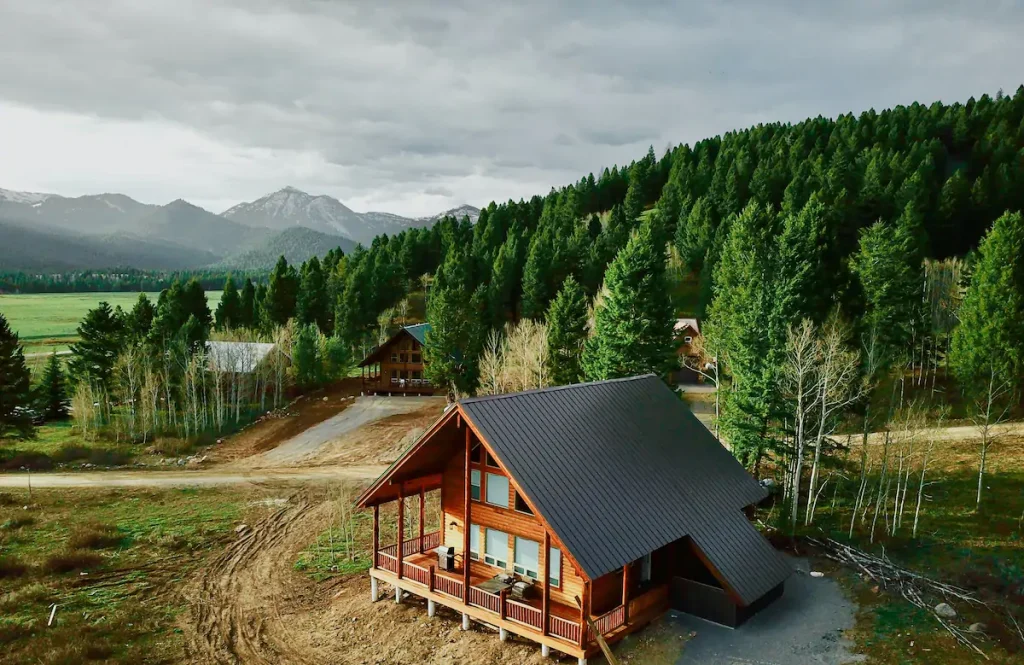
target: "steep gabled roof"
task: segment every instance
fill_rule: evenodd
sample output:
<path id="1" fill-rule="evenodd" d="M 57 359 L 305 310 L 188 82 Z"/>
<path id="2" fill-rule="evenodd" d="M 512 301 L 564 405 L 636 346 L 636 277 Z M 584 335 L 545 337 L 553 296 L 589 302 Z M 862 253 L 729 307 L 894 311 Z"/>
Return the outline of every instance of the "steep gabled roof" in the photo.
<path id="1" fill-rule="evenodd" d="M 712 567 L 745 605 L 752 602 L 787 578 L 792 569 L 740 512 L 766 495 L 763 489 L 659 378 L 646 376 L 461 400 L 461 410 L 591 580 L 596 579 L 682 537 L 690 536 Z"/>
<path id="2" fill-rule="evenodd" d="M 398 330 L 395 334 L 384 343 L 373 349 L 369 355 L 364 360 L 360 362 L 358 366 L 361 367 L 378 362 L 381 352 L 401 337 L 408 335 L 412 337 L 421 345 L 425 345 L 425 333 L 431 329 L 430 323 L 422 323 L 409 326 L 404 326 Z"/>

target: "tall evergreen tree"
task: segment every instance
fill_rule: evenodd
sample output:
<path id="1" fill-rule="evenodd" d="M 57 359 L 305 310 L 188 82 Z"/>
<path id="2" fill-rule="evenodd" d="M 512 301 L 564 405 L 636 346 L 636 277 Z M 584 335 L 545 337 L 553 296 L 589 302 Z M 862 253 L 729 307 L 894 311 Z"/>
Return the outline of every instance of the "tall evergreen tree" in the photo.
<path id="1" fill-rule="evenodd" d="M 37 389 L 37 408 L 47 421 L 59 420 L 67 417 L 69 413 L 69 398 L 65 379 L 59 356 L 54 352 L 49 358 L 43 374 L 41 382 Z"/>
<path id="2" fill-rule="evenodd" d="M 215 315 L 216 327 L 221 330 L 242 327 L 243 323 L 242 305 L 238 290 L 230 274 L 226 280 L 220 301 L 217 306 Z"/>
<path id="3" fill-rule="evenodd" d="M 187 315 L 194 316 L 199 324 L 208 332 L 213 325 L 213 316 L 209 306 L 205 291 L 201 283 L 197 278 L 193 277 L 186 284 L 182 291 L 182 304 L 184 311 Z"/>
<path id="4" fill-rule="evenodd" d="M 156 314 L 156 309 L 145 293 L 140 293 L 138 298 L 127 319 L 128 332 L 131 337 L 136 340 L 145 340 L 149 334 Z"/>
<path id="5" fill-rule="evenodd" d="M 551 297 L 550 284 L 555 259 L 550 237 L 547 231 L 540 231 L 534 237 L 530 245 L 530 251 L 523 272 L 523 287 L 522 314 L 523 318 L 542 319 L 546 310 Z"/>
<path id="6" fill-rule="evenodd" d="M 239 320 L 238 325 L 243 328 L 249 329 L 257 327 L 257 323 L 256 314 L 257 310 L 256 297 L 256 289 L 251 279 L 247 277 L 240 295 L 239 310 Z"/>
<path id="7" fill-rule="evenodd" d="M 432 328 L 426 333 L 424 355 L 426 365 L 425 374 L 436 387 L 461 392 L 472 392 L 473 377 L 466 371 L 465 364 L 473 358 L 472 351 L 480 336 L 479 311 L 474 311 L 476 296 L 469 288 L 468 264 L 472 259 L 455 248 L 448 256 L 436 275 L 427 308 L 427 319 Z"/>
<path id="8" fill-rule="evenodd" d="M 297 298 L 297 306 L 296 317 L 300 324 L 315 324 L 321 332 L 327 333 L 328 313 L 327 285 L 321 267 L 319 259 L 315 255 L 302 265 L 301 282 Z"/>
<path id="9" fill-rule="evenodd" d="M 69 372 L 77 380 L 89 381 L 109 389 L 114 365 L 125 344 L 126 332 L 124 322 L 114 311 L 106 301 L 101 301 L 96 308 L 89 310 L 77 330 L 79 341 L 71 346 L 71 358 L 69 362 Z"/>
<path id="10" fill-rule="evenodd" d="M 282 255 L 278 260 L 270 276 L 264 307 L 269 323 L 278 326 L 284 326 L 295 314 L 296 304 L 299 281 L 295 270 Z"/>
<path id="11" fill-rule="evenodd" d="M 650 223 L 644 222 L 609 266 L 605 279 L 603 303 L 596 309 L 593 336 L 586 342 L 582 362 L 587 380 L 602 380 L 652 372 L 664 376 L 674 366 L 675 354 L 673 335 L 674 317 L 666 279 L 665 253 L 656 241 Z"/>
<path id="12" fill-rule="evenodd" d="M 959 312 L 960 324 L 955 330 L 951 350 L 951 366 L 966 395 L 975 406 L 975 420 L 981 426 L 982 442 L 977 491 L 977 507 L 981 507 L 988 448 L 991 442 L 991 427 L 1006 417 L 1012 399 L 1018 396 L 1024 375 L 1024 221 L 1020 213 L 1006 213 L 997 220 L 981 244 L 970 284 Z"/>
<path id="13" fill-rule="evenodd" d="M 561 289 L 552 302 L 547 313 L 548 333 L 548 363 L 554 385 L 565 385 L 579 382 L 583 374 L 581 362 L 583 349 L 587 334 L 588 307 L 584 291 L 571 274 L 565 281 Z"/>
<path id="14" fill-rule="evenodd" d="M 0 438 L 13 434 L 20 436 L 30 436 L 33 431 L 31 415 L 27 410 L 31 403 L 30 382 L 30 374 L 25 362 L 23 350 L 18 337 L 11 329 L 5 317 L 0 312 Z"/>

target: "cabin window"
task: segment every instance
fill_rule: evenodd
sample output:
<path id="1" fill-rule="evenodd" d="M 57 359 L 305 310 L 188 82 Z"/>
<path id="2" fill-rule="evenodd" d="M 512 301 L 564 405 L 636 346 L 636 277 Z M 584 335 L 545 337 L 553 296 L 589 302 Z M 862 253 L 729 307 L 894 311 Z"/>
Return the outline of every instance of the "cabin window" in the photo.
<path id="1" fill-rule="evenodd" d="M 399 355 L 400 362 L 404 363 L 407 362 L 408 357 L 407 353 L 403 351 Z"/>
<path id="2" fill-rule="evenodd" d="M 688 336 L 684 337 L 684 343 L 686 343 L 688 344 L 692 342 L 693 338 L 691 336 Z"/>
<path id="3" fill-rule="evenodd" d="M 505 508 L 509 508 L 509 482 L 507 477 L 495 474 L 487 473 L 486 499 L 487 503 Z"/>
<path id="4" fill-rule="evenodd" d="M 421 361 L 421 354 L 417 352 L 413 352 L 411 355 L 411 361 L 414 363 L 420 363 Z"/>
<path id="5" fill-rule="evenodd" d="M 487 466 L 495 468 L 500 468 L 497 462 L 489 452 L 487 453 L 486 462 Z"/>
<path id="6" fill-rule="evenodd" d="M 539 579 L 539 559 L 540 543 L 516 536 L 515 536 L 514 567 L 514 572 L 520 575 L 531 578 L 535 580 Z"/>
<path id="7" fill-rule="evenodd" d="M 478 442 L 472 446 L 470 456 L 471 454 L 471 461 L 478 464 L 482 462 L 483 449 L 481 444 Z"/>
<path id="8" fill-rule="evenodd" d="M 398 362 L 398 354 L 396 353 L 392 353 L 391 356 L 391 361 L 394 362 Z"/>
<path id="9" fill-rule="evenodd" d="M 518 490 L 515 494 L 515 510 L 523 513 L 533 515 L 533 512 L 519 493 Z"/>
<path id="10" fill-rule="evenodd" d="M 560 587 L 561 559 L 561 554 L 559 549 L 551 547 L 549 551 L 549 585 L 555 587 Z"/>
<path id="11" fill-rule="evenodd" d="M 508 535 L 504 532 L 493 529 L 487 528 L 485 538 L 484 562 L 488 564 L 503 569 L 507 569 L 508 557 Z"/>
<path id="12" fill-rule="evenodd" d="M 478 470 L 471 470 L 471 499 L 478 501 L 481 499 L 481 472 Z"/>
<path id="13" fill-rule="evenodd" d="M 413 371 L 413 379 L 417 380 L 422 379 L 422 371 Z"/>
<path id="14" fill-rule="evenodd" d="M 478 525 L 472 524 L 470 526 L 470 558 L 473 560 L 480 560 L 480 533 Z"/>

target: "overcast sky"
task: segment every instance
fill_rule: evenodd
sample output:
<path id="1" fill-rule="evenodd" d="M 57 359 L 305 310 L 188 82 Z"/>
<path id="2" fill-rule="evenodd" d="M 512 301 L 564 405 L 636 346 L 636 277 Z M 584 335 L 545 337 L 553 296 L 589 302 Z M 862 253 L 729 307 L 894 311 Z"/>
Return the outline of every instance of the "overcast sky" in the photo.
<path id="1" fill-rule="evenodd" d="M 1002 88 L 1011 93 L 1024 79 L 1024 1 L 770 0 L 667 2 L 413 0 L 1 0 L 0 5 L 0 188 L 76 195 L 113 191 L 161 205 L 180 197 L 217 212 L 288 185 L 337 197 L 355 210 L 382 210 L 409 215 L 545 192 L 607 165 L 627 163 L 647 151 L 759 123 L 937 100 L 952 102 Z"/>

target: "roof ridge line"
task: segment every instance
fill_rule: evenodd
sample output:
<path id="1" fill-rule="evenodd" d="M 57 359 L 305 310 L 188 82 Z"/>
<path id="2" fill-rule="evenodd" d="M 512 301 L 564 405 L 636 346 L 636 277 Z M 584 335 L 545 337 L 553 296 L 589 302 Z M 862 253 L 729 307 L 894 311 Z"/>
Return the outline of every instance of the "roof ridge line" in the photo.
<path id="1" fill-rule="evenodd" d="M 575 389 L 592 386 L 645 379 L 649 377 L 658 378 L 654 373 L 648 373 L 646 374 L 622 377 L 571 384 L 538 388 L 510 393 L 469 397 L 458 400 L 459 404 L 471 403 L 517 397 L 524 395 L 552 392 L 567 389 Z"/>

